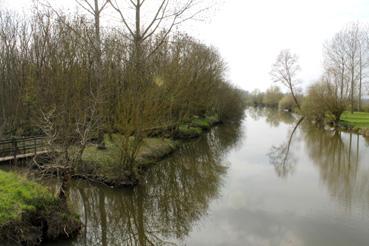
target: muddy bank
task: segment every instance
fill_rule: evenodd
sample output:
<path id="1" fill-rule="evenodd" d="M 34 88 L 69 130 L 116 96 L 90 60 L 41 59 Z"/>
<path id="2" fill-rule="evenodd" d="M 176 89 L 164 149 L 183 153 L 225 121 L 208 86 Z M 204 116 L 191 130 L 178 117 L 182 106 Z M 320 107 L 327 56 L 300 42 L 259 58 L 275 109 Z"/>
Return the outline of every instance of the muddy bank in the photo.
<path id="1" fill-rule="evenodd" d="M 337 129 L 341 131 L 351 133 L 355 133 L 363 136 L 364 137 L 369 138 L 369 128 L 365 128 L 353 127 L 345 125 L 340 125 L 336 127 L 338 128 Z"/>
<path id="2" fill-rule="evenodd" d="M 44 242 L 63 239 L 69 239 L 77 235 L 81 227 L 78 217 L 68 211 L 67 207 L 48 190 L 42 186 L 23 177 L 10 172 L 6 172 L 0 171 L 0 237 L 1 245 L 38 245 Z"/>

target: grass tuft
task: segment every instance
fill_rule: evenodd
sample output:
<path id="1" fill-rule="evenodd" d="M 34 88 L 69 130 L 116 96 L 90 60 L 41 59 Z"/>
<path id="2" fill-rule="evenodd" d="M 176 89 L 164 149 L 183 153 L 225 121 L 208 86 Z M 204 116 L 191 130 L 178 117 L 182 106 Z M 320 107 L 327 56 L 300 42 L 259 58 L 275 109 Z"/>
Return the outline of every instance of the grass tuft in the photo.
<path id="1" fill-rule="evenodd" d="M 36 183 L 27 180 L 23 177 L 21 177 L 13 173 L 8 173 L 0 170 L 0 226 L 7 223 L 21 220 L 22 215 L 23 213 L 32 212 L 46 207 L 53 204 L 57 204 L 57 200 L 47 189 Z"/>

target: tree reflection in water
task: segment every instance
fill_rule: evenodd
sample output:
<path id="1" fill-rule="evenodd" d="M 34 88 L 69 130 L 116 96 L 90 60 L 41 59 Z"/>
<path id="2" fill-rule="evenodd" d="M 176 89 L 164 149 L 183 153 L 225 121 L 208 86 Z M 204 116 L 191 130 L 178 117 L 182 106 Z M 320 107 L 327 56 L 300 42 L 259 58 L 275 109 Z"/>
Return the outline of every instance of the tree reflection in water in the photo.
<path id="1" fill-rule="evenodd" d="M 318 167 L 321 179 L 326 185 L 331 195 L 341 201 L 345 208 L 351 210 L 353 202 L 358 202 L 364 206 L 366 210 L 369 208 L 369 167 L 367 164 L 368 159 L 361 160 L 360 156 L 361 136 L 352 133 L 330 132 L 324 131 L 308 125 L 304 125 L 303 130 L 305 140 L 310 158 L 312 159 L 314 164 Z"/>
<path id="2" fill-rule="evenodd" d="M 302 116 L 295 124 L 291 131 L 291 133 L 289 133 L 287 141 L 277 146 L 273 146 L 268 154 L 269 160 L 269 162 L 273 165 L 278 176 L 282 178 L 287 178 L 290 173 L 291 175 L 294 171 L 296 163 L 296 159 L 293 154 L 290 151 L 293 138 L 300 124 L 303 122 L 304 118 Z"/>
<path id="3" fill-rule="evenodd" d="M 70 193 L 71 202 L 81 216 L 81 220 L 84 224 L 84 230 L 82 234 L 74 244 L 81 245 L 172 245 L 180 241 L 189 234 L 194 223 L 207 213 L 210 202 L 218 196 L 223 177 L 227 168 L 222 162 L 223 156 L 230 148 L 235 146 L 242 137 L 240 133 L 240 123 L 227 127 L 221 127 L 217 128 L 198 140 L 187 143 L 172 157 L 149 170 L 144 178 L 144 183 L 135 189 L 116 191 L 102 187 L 92 186 L 83 182 L 75 183 Z"/>
<path id="4" fill-rule="evenodd" d="M 361 211 L 368 211 L 369 207 L 369 156 L 364 152 L 360 152 L 360 146 L 367 147 L 369 140 L 353 133 L 344 133 L 337 131 L 328 131 L 317 127 L 308 122 L 301 119 L 293 125 L 286 141 L 280 145 L 272 147 L 268 155 L 270 163 L 274 166 L 276 172 L 279 177 L 285 178 L 293 174 L 298 159 L 295 153 L 292 152 L 291 146 L 294 142 L 293 140 L 298 128 L 302 135 L 303 139 L 300 139 L 305 143 L 307 155 L 319 170 L 320 179 L 326 186 L 332 197 L 336 197 L 346 209 L 351 211 L 353 205 L 362 207 Z M 276 119 L 277 116 L 268 116 L 265 113 L 266 121 L 277 126 L 279 125 L 268 119 Z"/>

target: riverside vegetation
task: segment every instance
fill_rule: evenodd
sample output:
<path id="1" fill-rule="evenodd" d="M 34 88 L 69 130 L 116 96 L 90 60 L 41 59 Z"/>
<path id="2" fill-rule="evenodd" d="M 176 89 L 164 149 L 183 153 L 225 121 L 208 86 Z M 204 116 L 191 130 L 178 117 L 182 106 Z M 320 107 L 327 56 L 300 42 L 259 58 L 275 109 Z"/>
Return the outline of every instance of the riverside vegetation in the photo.
<path id="1" fill-rule="evenodd" d="M 245 93 L 248 106 L 258 106 L 277 107 L 281 110 L 293 111 L 299 114 L 306 119 L 314 123 L 318 126 L 327 126 L 334 127 L 340 130 L 349 131 L 353 131 L 369 137 L 369 119 L 368 115 L 369 109 L 369 105 L 366 99 L 368 94 L 365 84 L 365 79 L 368 74 L 369 68 L 369 45 L 368 41 L 369 33 L 362 25 L 358 23 L 348 25 L 326 42 L 323 49 L 324 53 L 323 73 L 320 79 L 308 87 L 305 94 L 299 87 L 299 81 L 297 78 L 297 73 L 300 69 L 298 62 L 297 56 L 289 50 L 282 50 L 272 68 L 271 75 L 274 81 L 280 85 L 288 89 L 288 93 L 283 93 L 279 87 L 275 86 L 270 87 L 265 93 L 256 90 L 251 93 Z"/>
<path id="2" fill-rule="evenodd" d="M 80 225 L 75 216 L 69 212 L 67 201 L 69 181 L 73 178 L 81 178 L 114 186 L 133 186 L 139 184 L 142 171 L 152 164 L 173 152 L 183 140 L 198 137 L 217 123 L 238 120 L 243 114 L 244 104 L 241 91 L 230 84 L 225 77 L 226 66 L 216 50 L 181 32 L 172 32 L 173 28 L 193 16 L 195 3 L 189 2 L 183 6 L 176 6 L 171 13 L 166 0 L 158 8 L 158 14 L 145 30 L 140 30 L 140 25 L 130 28 L 125 21 L 123 10 L 109 1 L 94 1 L 95 8 L 87 1 L 81 1 L 96 14 L 91 18 L 81 14 L 70 15 L 57 11 L 51 6 L 37 6 L 30 17 L 24 19 L 3 10 L 0 14 L 0 138 L 40 135 L 44 136 L 48 154 L 34 158 L 27 165 L 39 176 L 57 176 L 61 182 L 56 196 L 39 185 L 10 173 L 0 173 L 0 195 L 3 199 L 0 205 L 0 240 L 14 244 L 35 245 L 45 241 L 60 238 L 69 238 L 76 234 Z M 122 18 L 122 26 L 100 27 L 100 13 L 109 7 Z M 140 7 L 145 3 L 138 0 L 135 23 L 141 23 Z M 165 27 L 160 26 L 170 18 L 175 18 L 173 23 Z M 8 212 L 10 217 L 4 217 Z"/>
<path id="3" fill-rule="evenodd" d="M 66 238 L 77 234 L 80 228 L 80 223 L 77 216 L 72 214 L 63 208 L 64 204 L 50 193 L 47 189 L 38 184 L 12 173 L 8 173 L 0 171 L 0 237 L 6 245 L 12 245 L 20 243 L 28 245 L 35 245 L 47 240 L 53 240 L 61 238 Z"/>

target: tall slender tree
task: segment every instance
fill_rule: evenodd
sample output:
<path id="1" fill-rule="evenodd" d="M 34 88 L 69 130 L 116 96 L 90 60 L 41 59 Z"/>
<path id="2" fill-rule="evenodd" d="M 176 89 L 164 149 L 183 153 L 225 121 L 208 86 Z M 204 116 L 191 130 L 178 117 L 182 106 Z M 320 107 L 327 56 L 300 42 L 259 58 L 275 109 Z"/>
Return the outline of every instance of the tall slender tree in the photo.
<path id="1" fill-rule="evenodd" d="M 109 0 L 76 0 L 77 4 L 80 6 L 93 16 L 94 20 L 94 30 L 95 34 L 93 40 L 94 54 L 94 74 L 95 84 L 94 88 L 93 93 L 97 100 L 100 104 L 99 111 L 100 119 L 100 125 L 98 129 L 98 148 L 105 149 L 103 120 L 104 118 L 103 114 L 104 110 L 102 104 L 103 100 L 104 82 L 102 76 L 103 72 L 102 71 L 103 63 L 102 63 L 101 24 L 101 14 L 103 10 L 108 6 Z"/>
<path id="2" fill-rule="evenodd" d="M 298 81 L 296 78 L 297 73 L 300 69 L 300 66 L 298 64 L 298 58 L 296 54 L 292 54 L 290 50 L 286 49 L 281 51 L 278 56 L 276 61 L 272 67 L 271 75 L 274 82 L 280 83 L 284 86 L 287 87 L 291 94 L 298 109 L 300 110 L 301 108 L 296 96 L 296 88 Z"/>

